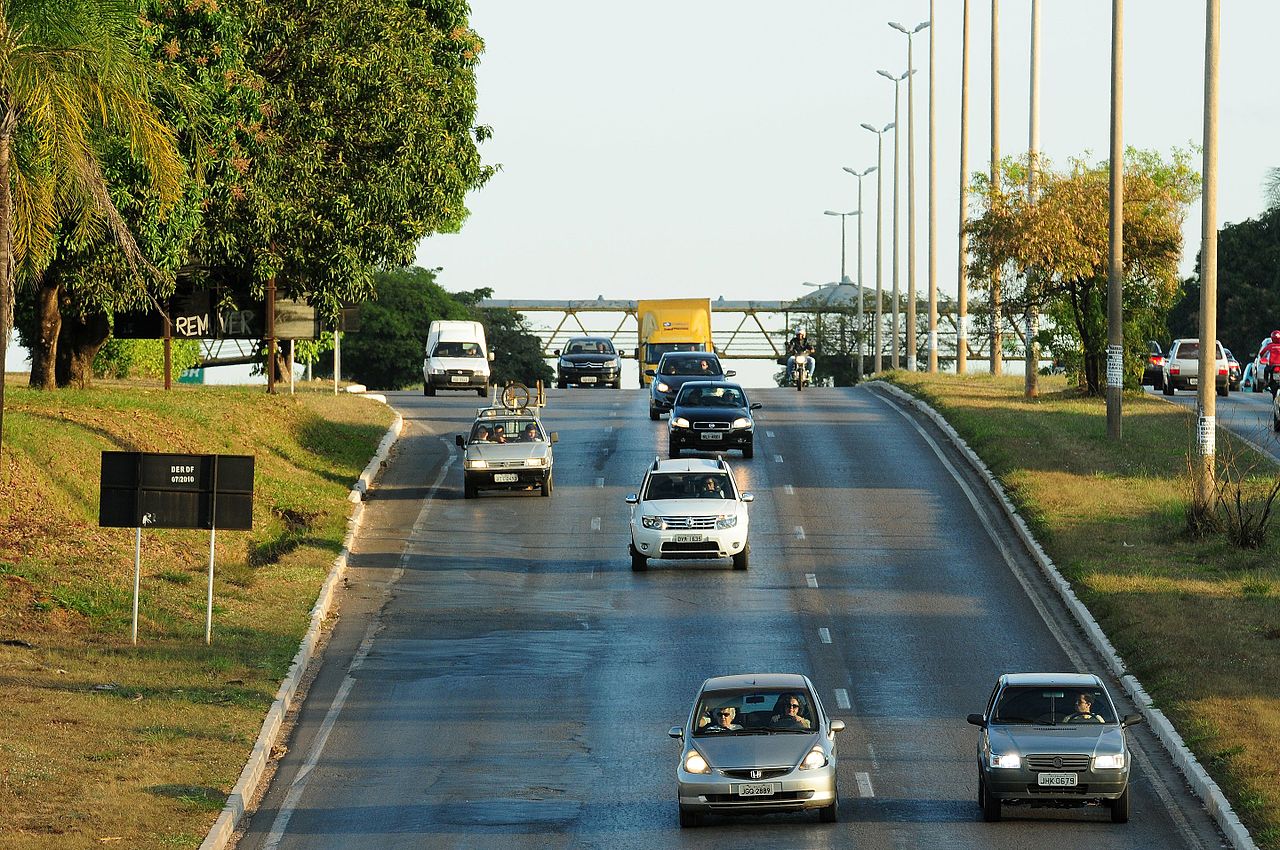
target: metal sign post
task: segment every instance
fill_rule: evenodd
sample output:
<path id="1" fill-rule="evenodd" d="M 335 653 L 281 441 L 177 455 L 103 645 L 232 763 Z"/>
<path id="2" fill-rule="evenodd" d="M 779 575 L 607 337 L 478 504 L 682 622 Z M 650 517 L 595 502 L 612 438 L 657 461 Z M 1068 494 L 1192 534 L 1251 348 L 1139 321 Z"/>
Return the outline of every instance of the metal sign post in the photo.
<path id="1" fill-rule="evenodd" d="M 141 537 L 141 528 L 139 525 L 136 529 L 135 546 L 135 575 L 133 591 L 132 620 L 131 640 L 133 645 L 137 645 L 140 585 L 140 559 Z"/>

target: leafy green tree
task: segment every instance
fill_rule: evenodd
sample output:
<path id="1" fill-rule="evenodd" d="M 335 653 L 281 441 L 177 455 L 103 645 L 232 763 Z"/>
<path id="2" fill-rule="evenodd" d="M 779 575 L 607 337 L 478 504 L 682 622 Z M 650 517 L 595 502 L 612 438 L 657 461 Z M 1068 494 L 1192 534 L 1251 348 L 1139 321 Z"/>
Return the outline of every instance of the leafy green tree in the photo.
<path id="1" fill-rule="evenodd" d="M 144 377 L 154 379 L 162 378 L 164 374 L 164 361 L 163 342 L 159 340 L 129 339 L 113 339 L 108 340 L 98 351 L 92 365 L 95 375 L 120 379 Z M 196 366 L 201 360 L 201 343 L 196 340 L 178 339 L 171 343 L 171 371 L 176 374 Z"/>
<path id="2" fill-rule="evenodd" d="M 1032 204 L 1023 193 L 991 191 L 987 180 L 976 180 L 975 193 L 986 207 L 969 223 L 972 279 L 978 289 L 998 270 L 1005 283 L 1006 303 L 1016 315 L 1035 305 L 1051 319 L 1051 330 L 1041 336 L 1056 356 L 1064 362 L 1090 394 L 1100 394 L 1105 358 L 1108 248 L 1109 188 L 1108 165 L 1074 161 L 1067 172 L 1055 172 L 1046 166 L 1038 170 L 1040 193 Z M 1178 293 L 1177 265 L 1182 251 L 1181 228 L 1187 206 L 1199 192 L 1199 177 L 1190 166 L 1190 153 L 1177 150 L 1167 161 L 1154 152 L 1130 149 L 1126 154 L 1124 244 L 1125 369 L 1127 382 L 1137 385 L 1146 348 L 1144 341 L 1158 334 Z M 1004 167 L 1013 181 L 1025 164 L 1009 162 Z"/>
<path id="3" fill-rule="evenodd" d="M 525 318 L 513 309 L 480 309 L 478 318 L 485 326 L 486 337 L 490 350 L 494 355 L 494 361 L 491 365 L 491 381 L 498 386 L 503 386 L 513 380 L 533 387 L 539 380 L 549 386 L 554 379 L 554 372 L 543 357 L 541 340 L 532 333 Z"/>
<path id="4" fill-rule="evenodd" d="M 73 234 L 86 239 L 99 232 L 109 232 L 132 268 L 149 265 L 111 199 L 94 133 L 104 129 L 128 141 L 162 205 L 174 202 L 181 194 L 184 166 L 171 131 L 151 99 L 156 75 L 137 47 L 138 8 L 125 0 L 7 0 L 0 9 L 0 342 L 0 426 L 3 430 L 4 353 L 12 326 L 17 274 L 33 280 L 51 260 L 62 221 L 70 221 Z"/>

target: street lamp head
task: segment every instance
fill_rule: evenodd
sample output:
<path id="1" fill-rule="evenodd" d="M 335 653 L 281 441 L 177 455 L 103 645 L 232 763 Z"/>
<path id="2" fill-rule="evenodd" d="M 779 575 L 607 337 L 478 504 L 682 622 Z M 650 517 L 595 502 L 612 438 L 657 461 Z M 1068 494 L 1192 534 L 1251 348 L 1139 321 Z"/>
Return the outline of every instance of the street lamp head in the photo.
<path id="1" fill-rule="evenodd" d="M 862 123 L 860 126 L 874 133 L 883 132 L 878 130 L 874 126 L 867 123 Z"/>
<path id="2" fill-rule="evenodd" d="M 886 132 L 892 129 L 896 129 L 896 124 L 894 122 L 890 122 L 879 132 Z"/>
<path id="3" fill-rule="evenodd" d="M 826 210 L 823 214 L 830 216 L 838 216 L 842 214 L 835 211 L 830 210 Z"/>
<path id="4" fill-rule="evenodd" d="M 889 26 L 894 29 L 905 34 L 909 34 L 908 30 L 905 26 L 900 23 L 890 21 L 892 22 L 888 22 Z"/>
<path id="5" fill-rule="evenodd" d="M 888 79 L 896 82 L 898 78 L 894 74 L 882 69 L 878 69 L 877 73 L 887 78 Z"/>
<path id="6" fill-rule="evenodd" d="M 929 27 L 929 22 L 925 21 L 916 26 L 912 33 L 918 33 Z"/>
<path id="7" fill-rule="evenodd" d="M 902 74 L 898 79 L 900 81 L 905 79 L 909 76 L 916 74 L 917 69 L 912 68 Z"/>

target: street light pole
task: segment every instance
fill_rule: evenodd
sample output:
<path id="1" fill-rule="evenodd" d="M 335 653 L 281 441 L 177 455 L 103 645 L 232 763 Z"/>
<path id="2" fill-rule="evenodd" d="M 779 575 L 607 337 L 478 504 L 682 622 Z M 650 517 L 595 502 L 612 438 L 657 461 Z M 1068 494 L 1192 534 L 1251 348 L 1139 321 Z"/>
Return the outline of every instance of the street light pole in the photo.
<path id="1" fill-rule="evenodd" d="M 901 307 L 899 277 L 899 237 L 898 232 L 899 216 L 899 193 L 900 179 L 899 174 L 900 146 L 900 134 L 895 131 L 894 171 L 892 259 L 893 265 L 893 276 L 892 280 L 893 298 L 891 357 L 891 367 L 895 369 L 900 368 L 900 311 Z M 899 125 L 899 94 L 900 82 L 910 75 L 910 69 L 899 77 L 879 69 L 877 73 L 894 82 L 894 126 Z"/>
<path id="2" fill-rule="evenodd" d="M 930 26 L 926 20 L 910 30 L 895 21 L 888 24 L 893 28 L 906 35 L 908 40 L 908 71 L 908 151 L 907 155 L 908 189 L 907 209 L 908 221 L 908 259 L 908 287 L 906 333 L 907 371 L 916 371 L 918 367 L 917 358 L 917 298 L 915 268 L 915 237 L 914 214 L 915 199 L 914 164 L 914 91 L 913 36 Z"/>
<path id="3" fill-rule="evenodd" d="M 1123 113 L 1123 0 L 1113 0 L 1111 75 L 1111 110 L 1109 182 L 1110 217 L 1108 270 L 1106 388 L 1107 435 L 1110 439 L 1119 440 L 1122 435 L 1121 411 L 1123 383 L 1123 312 L 1122 308 L 1123 276 L 1123 200 L 1124 196 Z"/>
<path id="4" fill-rule="evenodd" d="M 992 0 L 991 25 L 991 132 L 990 148 L 991 190 L 993 198 L 1000 188 L 999 107 L 999 51 L 998 0 Z M 990 341 L 991 349 L 989 358 L 991 375 L 1002 375 L 1002 300 L 1000 270 L 992 269 L 991 288 L 991 330 Z"/>
<path id="5" fill-rule="evenodd" d="M 1040 60 L 1039 53 L 1040 31 L 1040 0 L 1032 0 L 1030 59 L 1030 89 L 1028 154 L 1029 164 L 1027 177 L 1028 183 L 1028 203 L 1034 205 L 1036 201 L 1039 148 L 1039 96 Z M 1024 384 L 1025 397 L 1035 397 L 1038 393 L 1038 375 L 1039 347 L 1036 338 L 1039 321 L 1037 282 L 1027 278 L 1025 291 L 1026 299 L 1025 323 L 1026 343 L 1025 347 L 1026 357 Z"/>
<path id="6" fill-rule="evenodd" d="M 858 179 L 858 219 L 857 262 L 858 310 L 858 352 L 855 367 L 855 381 L 860 383 L 863 373 L 863 364 L 864 348 L 863 341 L 865 333 L 863 271 L 862 235 L 863 227 L 862 179 L 869 174 L 878 170 L 878 166 L 871 166 L 861 172 L 856 171 L 848 167 L 843 169 Z"/>
<path id="7" fill-rule="evenodd" d="M 1206 0 L 1206 32 L 1204 97 L 1202 230 L 1200 313 L 1200 343 L 1198 403 L 1198 449 L 1195 502 L 1197 508 L 1207 511 L 1215 486 L 1215 473 L 1217 346 L 1216 319 L 1217 285 L 1217 193 L 1219 82 L 1219 0 Z"/>
<path id="8" fill-rule="evenodd" d="M 882 270 L 882 193 L 883 164 L 882 160 L 883 134 L 889 130 L 895 128 L 895 124 L 890 123 L 878 131 L 873 125 L 862 123 L 862 127 L 877 135 L 877 164 L 876 168 L 877 182 L 876 249 L 876 282 L 875 327 L 873 336 L 874 352 L 873 370 L 878 374 L 882 369 L 882 329 L 883 325 Z"/>
<path id="9" fill-rule="evenodd" d="M 935 57 L 934 0 L 929 1 L 929 60 L 928 169 L 928 294 L 929 304 L 928 327 L 928 372 L 934 373 L 938 372 L 937 330 L 938 318 L 937 265 L 937 184 L 935 112 L 936 99 L 935 78 Z"/>
<path id="10" fill-rule="evenodd" d="M 968 349 L 968 289 L 967 266 L 968 240 L 967 232 L 968 158 L 969 29 L 969 0 L 963 0 L 960 139 L 959 162 L 960 179 L 959 200 L 959 248 L 957 298 L 957 355 L 956 368 L 957 374 L 966 374 Z"/>

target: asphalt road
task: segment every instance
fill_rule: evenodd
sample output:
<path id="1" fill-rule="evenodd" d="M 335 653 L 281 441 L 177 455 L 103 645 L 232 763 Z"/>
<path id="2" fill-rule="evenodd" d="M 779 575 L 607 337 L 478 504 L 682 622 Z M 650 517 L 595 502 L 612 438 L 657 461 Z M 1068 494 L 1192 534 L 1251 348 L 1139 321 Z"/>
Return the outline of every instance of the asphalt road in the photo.
<path id="1" fill-rule="evenodd" d="M 496 494 L 465 501 L 454 435 L 471 423 L 476 397 L 392 394 L 407 428 L 369 502 L 332 641 L 275 779 L 239 848 L 640 848 L 749 846 L 903 848 L 1217 848 L 1221 836 L 1144 727 L 1138 727 L 1132 821 L 1113 826 L 1106 810 L 1008 809 L 1005 822 L 983 823 L 976 803 L 975 730 L 964 717 L 981 709 L 998 674 L 1017 670 L 1101 670 L 989 505 L 973 505 L 947 464 L 980 492 L 940 436 L 870 389 L 757 390 L 751 400 L 762 401 L 754 461 L 729 458 L 741 485 L 757 494 L 751 512 L 752 563 L 744 574 L 719 561 L 629 570 L 626 493 L 636 490 L 644 469 L 665 446 L 667 424 L 648 421 L 645 395 L 636 390 L 551 391 L 544 421 L 557 433 L 554 495 Z M 829 710 L 849 724 L 840 737 L 841 822 L 822 826 L 814 813 L 711 820 L 707 827 L 681 830 L 676 821 L 674 768 L 679 749 L 665 731 L 685 719 L 697 687 L 706 676 L 748 671 L 798 671 L 811 676 Z M 993 534 L 1015 553 L 1008 564 Z"/>
<path id="2" fill-rule="evenodd" d="M 1216 423 L 1249 440 L 1280 462 L 1280 436 L 1273 431 L 1272 410 L 1272 397 L 1268 392 L 1256 393 L 1249 391 L 1233 391 L 1226 397 L 1216 397 Z M 1168 399 L 1174 403 L 1194 408 L 1199 400 L 1196 391 L 1187 390 L 1177 392 Z M 1160 392 L 1146 386 L 1145 391 L 1149 394 L 1164 398 Z"/>

